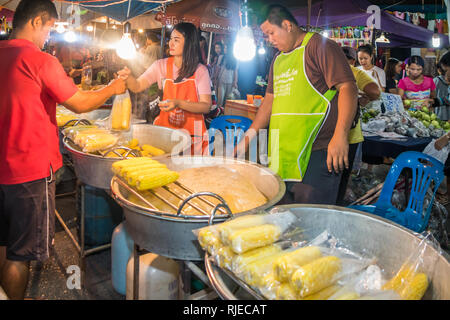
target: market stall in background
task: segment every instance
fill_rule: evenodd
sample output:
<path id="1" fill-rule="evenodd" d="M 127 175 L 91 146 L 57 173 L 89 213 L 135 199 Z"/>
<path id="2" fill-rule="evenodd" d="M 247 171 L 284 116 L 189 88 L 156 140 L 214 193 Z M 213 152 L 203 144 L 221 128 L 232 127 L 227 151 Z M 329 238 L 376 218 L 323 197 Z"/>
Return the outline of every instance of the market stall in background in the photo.
<path id="1" fill-rule="evenodd" d="M 346 206 L 324 206 L 304 204 L 277 206 L 286 191 L 286 183 L 267 167 L 267 136 L 263 134 L 248 159 L 235 159 L 231 153 L 250 126 L 263 102 L 271 62 L 276 51 L 265 39 L 256 21 L 257 6 L 250 8 L 251 1 L 223 0 L 131 1 L 107 1 L 110 5 L 79 1 L 56 2 L 60 17 L 44 50 L 56 57 L 81 90 L 97 90 L 108 84 L 125 65 L 137 76 L 147 69 L 145 48 L 151 45 L 158 46 L 160 58 L 167 57 L 166 48 L 172 27 L 180 21 L 193 23 L 204 38 L 202 58 L 210 73 L 214 104 L 206 118 L 211 146 L 201 155 L 191 153 L 191 136 L 184 131 L 153 125 L 153 112 L 162 98 L 154 87 L 142 96 L 130 92 L 111 98 L 99 110 L 77 115 L 58 105 L 56 116 L 61 138 L 60 148 L 65 165 L 57 174 L 57 198 L 76 197 L 78 204 L 76 215 L 78 235 L 72 231 L 57 210 L 56 215 L 75 248 L 84 272 L 89 272 L 84 261 L 91 255 L 111 250 L 111 286 L 124 299 L 185 299 L 378 300 L 450 299 L 450 270 L 447 208 L 437 200 L 437 189 L 445 187 L 442 160 L 448 146 L 439 149 L 434 158 L 421 152 L 450 131 L 449 121 L 439 118 L 429 109 L 385 98 L 382 107 L 363 110 L 361 116 L 365 139 L 361 158 L 357 160 L 345 194 Z M 292 5 L 299 24 L 336 41 L 341 45 L 356 48 L 367 43 L 386 48 L 429 48 L 434 32 L 411 24 L 383 11 L 380 29 L 366 27 L 368 2 L 360 0 L 314 1 L 312 6 Z M 1 32 L 7 33 L 11 23 L 10 10 L 2 9 L 0 0 Z M 448 47 L 448 37 L 440 33 L 440 48 Z M 392 159 L 388 164 L 372 159 L 379 156 Z M 378 40 L 382 35 L 390 39 L 390 44 Z M 231 83 L 221 84 L 228 72 Z M 391 55 L 389 49 L 381 54 L 387 59 Z M 226 146 L 215 147 L 219 142 L 229 142 Z"/>

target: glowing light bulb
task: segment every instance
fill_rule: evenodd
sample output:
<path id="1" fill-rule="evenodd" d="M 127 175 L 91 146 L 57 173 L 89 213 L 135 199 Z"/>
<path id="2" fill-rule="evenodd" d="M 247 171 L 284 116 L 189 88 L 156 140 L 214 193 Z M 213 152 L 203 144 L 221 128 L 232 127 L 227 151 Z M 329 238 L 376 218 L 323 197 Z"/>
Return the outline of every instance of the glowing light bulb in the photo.
<path id="1" fill-rule="evenodd" d="M 253 59 L 255 55 L 256 51 L 256 47 L 252 30 L 249 26 L 245 26 L 239 30 L 233 47 L 233 53 L 236 58 L 241 61 L 249 61 Z"/>
<path id="2" fill-rule="evenodd" d="M 60 34 L 64 33 L 66 30 L 63 24 L 57 24 L 56 31 Z"/>
<path id="3" fill-rule="evenodd" d="M 93 32 L 94 28 L 92 25 L 88 25 L 86 28 L 87 31 L 89 32 Z"/>
<path id="4" fill-rule="evenodd" d="M 322 35 L 327 38 L 329 38 L 329 36 L 330 36 L 328 31 L 327 30 L 323 30 L 325 31 L 322 31 Z"/>
<path id="5" fill-rule="evenodd" d="M 122 38 L 118 43 L 116 51 L 119 57 L 125 60 L 135 59 L 136 55 L 136 48 L 131 38 L 131 34 L 125 32 Z"/>
<path id="6" fill-rule="evenodd" d="M 145 31 L 143 29 L 139 29 L 138 31 L 139 33 L 143 33 Z"/>
<path id="7" fill-rule="evenodd" d="M 432 44 L 434 48 L 436 48 L 440 47 L 440 39 L 439 35 L 435 33 L 432 38 Z"/>
<path id="8" fill-rule="evenodd" d="M 265 46 L 261 46 L 258 51 L 258 54 L 263 55 L 267 52 L 266 51 L 264 47 Z"/>
<path id="9" fill-rule="evenodd" d="M 71 30 L 67 32 L 64 35 L 64 40 L 67 42 L 72 43 L 76 41 L 77 39 L 77 37 L 74 31 Z"/>
<path id="10" fill-rule="evenodd" d="M 113 24 L 112 29 L 116 30 L 117 28 L 115 24 L 114 26 Z"/>

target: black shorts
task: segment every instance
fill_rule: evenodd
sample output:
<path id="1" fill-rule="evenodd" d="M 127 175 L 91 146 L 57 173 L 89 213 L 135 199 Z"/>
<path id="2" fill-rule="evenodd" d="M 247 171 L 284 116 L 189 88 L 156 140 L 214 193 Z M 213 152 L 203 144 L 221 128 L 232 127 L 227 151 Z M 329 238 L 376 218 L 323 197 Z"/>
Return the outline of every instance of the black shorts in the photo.
<path id="1" fill-rule="evenodd" d="M 312 151 L 308 165 L 307 170 L 302 182 L 286 182 L 286 192 L 284 196 L 277 205 L 294 204 L 318 204 L 335 205 L 337 200 L 339 186 L 341 179 L 342 173 L 329 172 L 327 165 L 327 149 L 322 150 Z"/>
<path id="2" fill-rule="evenodd" d="M 6 246 L 6 256 L 8 260 L 17 261 L 23 261 L 38 260 L 43 261 L 49 258 L 50 252 L 54 238 L 55 226 L 55 181 L 50 178 L 45 178 L 21 184 L 7 185 L 0 185 L 0 246 Z"/>

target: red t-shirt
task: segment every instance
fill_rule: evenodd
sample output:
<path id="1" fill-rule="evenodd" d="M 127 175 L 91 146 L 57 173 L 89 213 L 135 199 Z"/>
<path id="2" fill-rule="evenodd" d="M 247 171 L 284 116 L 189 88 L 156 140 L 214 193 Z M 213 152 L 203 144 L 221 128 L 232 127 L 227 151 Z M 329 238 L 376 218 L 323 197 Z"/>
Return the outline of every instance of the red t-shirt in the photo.
<path id="1" fill-rule="evenodd" d="M 62 159 L 59 149 L 59 139 L 56 118 L 56 104 L 64 102 L 75 94 L 78 90 L 72 79 L 67 76 L 58 60 L 49 54 L 40 51 L 38 47 L 30 41 L 22 39 L 16 39 L 5 41 L 0 41 L 0 73 L 2 80 L 0 87 L 0 184 L 19 184 L 50 176 L 50 165 L 54 172 L 62 166 Z"/>

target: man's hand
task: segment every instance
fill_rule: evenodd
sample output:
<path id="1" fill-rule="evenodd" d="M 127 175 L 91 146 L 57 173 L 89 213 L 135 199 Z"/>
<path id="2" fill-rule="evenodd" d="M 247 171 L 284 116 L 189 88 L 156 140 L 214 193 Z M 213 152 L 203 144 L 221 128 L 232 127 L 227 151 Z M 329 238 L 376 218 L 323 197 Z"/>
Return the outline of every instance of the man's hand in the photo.
<path id="1" fill-rule="evenodd" d="M 124 67 L 121 71 L 120 69 L 117 73 L 120 80 L 121 79 L 125 81 L 128 79 L 131 73 L 131 71 L 128 67 Z"/>
<path id="2" fill-rule="evenodd" d="M 126 85 L 124 80 L 120 78 L 110 81 L 112 82 L 108 85 L 114 90 L 114 95 L 119 95 L 125 93 L 126 89 Z"/>
<path id="3" fill-rule="evenodd" d="M 334 170 L 337 174 L 345 169 L 344 168 L 348 169 L 349 165 L 348 156 L 349 146 L 348 142 L 348 138 L 343 135 L 337 135 L 335 134 L 331 140 L 328 146 L 327 162 L 327 166 L 330 173 Z"/>
<path id="4" fill-rule="evenodd" d="M 163 111 L 168 112 L 178 107 L 179 105 L 179 100 L 177 99 L 168 99 L 170 100 L 161 101 L 159 104 L 160 109 Z"/>

